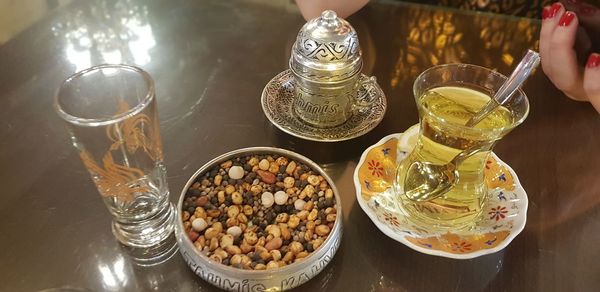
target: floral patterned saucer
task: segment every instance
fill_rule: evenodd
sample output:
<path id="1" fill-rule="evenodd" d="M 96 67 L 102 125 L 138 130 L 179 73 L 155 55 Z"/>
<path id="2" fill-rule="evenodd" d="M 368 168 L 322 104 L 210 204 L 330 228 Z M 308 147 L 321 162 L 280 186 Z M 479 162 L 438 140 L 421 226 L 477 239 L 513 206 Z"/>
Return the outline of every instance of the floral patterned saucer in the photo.
<path id="1" fill-rule="evenodd" d="M 441 231 L 416 226 L 394 200 L 393 185 L 397 165 L 413 150 L 419 131 L 418 125 L 414 125 L 404 133 L 388 135 L 364 151 L 354 173 L 354 182 L 358 201 L 361 207 L 379 229 L 388 236 L 419 252 L 456 259 L 468 259 L 496 252 L 506 247 L 525 227 L 528 198 L 514 171 L 494 154 L 489 157 L 484 172 L 489 193 L 482 215 L 472 228 L 461 230 L 449 230 Z"/>

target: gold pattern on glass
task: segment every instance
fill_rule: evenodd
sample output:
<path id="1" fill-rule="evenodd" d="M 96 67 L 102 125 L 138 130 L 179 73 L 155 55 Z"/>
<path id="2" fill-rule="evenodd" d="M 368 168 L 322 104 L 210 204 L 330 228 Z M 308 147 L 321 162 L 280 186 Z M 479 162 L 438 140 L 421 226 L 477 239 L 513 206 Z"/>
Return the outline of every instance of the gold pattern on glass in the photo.
<path id="1" fill-rule="evenodd" d="M 140 147 L 144 152 L 153 162 L 162 161 L 163 154 L 158 133 L 158 125 L 153 125 L 150 118 L 146 114 L 140 113 L 132 117 L 128 118 L 121 122 L 111 125 L 106 128 L 106 134 L 112 143 L 102 159 L 102 166 L 98 165 L 89 152 L 85 150 L 80 151 L 80 156 L 86 168 L 91 172 L 100 192 L 103 197 L 114 197 L 126 202 L 131 201 L 136 193 L 148 192 L 150 188 L 133 183 L 145 175 L 144 170 L 128 165 L 126 160 L 123 165 L 116 162 L 113 157 L 113 152 L 122 151 L 123 148 L 130 154 L 135 154 Z M 119 103 L 119 108 L 116 114 L 121 114 L 129 111 L 129 105 L 122 99 Z M 151 134 L 150 137 L 145 134 L 144 129 L 149 129 Z"/>

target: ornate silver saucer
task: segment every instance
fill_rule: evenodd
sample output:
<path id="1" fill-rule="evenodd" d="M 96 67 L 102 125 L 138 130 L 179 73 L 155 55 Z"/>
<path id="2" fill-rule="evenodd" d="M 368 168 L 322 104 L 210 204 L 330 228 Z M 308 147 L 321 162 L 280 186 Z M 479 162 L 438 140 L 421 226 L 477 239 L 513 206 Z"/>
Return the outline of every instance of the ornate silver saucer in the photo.
<path id="1" fill-rule="evenodd" d="M 361 85 L 358 90 L 359 99 L 371 104 L 365 107 L 356 108 L 350 118 L 342 124 L 334 127 L 326 128 L 321 128 L 312 126 L 304 122 L 295 114 L 293 109 L 294 95 L 294 78 L 289 68 L 272 78 L 262 91 L 261 102 L 264 113 L 271 123 L 284 132 L 296 137 L 308 140 L 323 142 L 332 142 L 348 140 L 358 137 L 367 133 L 377 126 L 383 118 L 386 110 L 386 99 L 382 89 L 378 86 L 376 82 L 359 82 Z M 367 75 L 361 74 L 359 81 L 370 78 Z"/>

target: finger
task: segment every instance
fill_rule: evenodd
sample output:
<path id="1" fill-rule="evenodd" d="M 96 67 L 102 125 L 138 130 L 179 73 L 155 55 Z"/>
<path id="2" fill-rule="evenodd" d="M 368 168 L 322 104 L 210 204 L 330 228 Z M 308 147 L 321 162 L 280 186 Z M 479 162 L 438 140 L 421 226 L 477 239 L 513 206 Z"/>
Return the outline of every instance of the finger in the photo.
<path id="1" fill-rule="evenodd" d="M 543 7 L 542 16 L 542 25 L 540 33 L 540 51 L 542 66 L 544 71 L 548 77 L 552 75 L 550 63 L 551 56 L 550 45 L 553 33 L 564 11 L 563 6 L 557 2 L 550 6 Z"/>
<path id="2" fill-rule="evenodd" d="M 589 56 L 584 74 L 583 87 L 588 99 L 592 104 L 598 113 L 600 113 L 600 54 L 596 53 L 593 53 Z"/>
<path id="3" fill-rule="evenodd" d="M 548 60 L 551 72 L 550 78 L 555 85 L 569 96 L 578 99 L 584 98 L 582 90 L 582 79 L 578 68 L 576 54 L 574 47 L 578 23 L 575 13 L 568 11 L 561 16 L 558 24 L 553 33 L 550 43 L 551 59 Z"/>

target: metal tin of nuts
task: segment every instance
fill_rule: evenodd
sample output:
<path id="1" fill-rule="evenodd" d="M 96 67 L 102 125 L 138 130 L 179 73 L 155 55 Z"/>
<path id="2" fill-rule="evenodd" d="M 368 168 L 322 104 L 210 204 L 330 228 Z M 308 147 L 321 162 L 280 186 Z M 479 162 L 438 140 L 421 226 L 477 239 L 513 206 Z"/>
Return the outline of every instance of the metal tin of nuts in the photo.
<path id="1" fill-rule="evenodd" d="M 335 11 L 327 10 L 322 13 L 320 17 L 311 20 L 302 27 L 293 46 L 289 66 L 295 81 L 294 89 L 296 98 L 294 102 L 294 113 L 305 122 L 314 126 L 324 128 L 335 127 L 347 121 L 351 116 L 356 104 L 360 73 L 362 66 L 362 58 L 357 34 L 353 27 L 345 20 L 337 17 Z M 374 79 L 366 79 L 368 83 L 375 83 Z"/>
<path id="2" fill-rule="evenodd" d="M 253 147 L 235 150 L 224 154 L 215 158 L 204 165 L 194 173 L 188 181 L 181 192 L 177 207 L 176 237 L 180 252 L 186 262 L 195 273 L 209 283 L 219 288 L 231 291 L 279 291 L 291 289 L 304 283 L 321 272 L 333 258 L 340 244 L 342 236 L 342 216 L 341 203 L 338 191 L 332 179 L 317 164 L 305 157 L 294 152 L 282 149 L 269 147 Z M 333 191 L 336 201 L 336 214 L 337 218 L 329 235 L 321 246 L 303 260 L 280 268 L 267 270 L 244 270 L 216 263 L 196 249 L 185 233 L 181 216 L 181 212 L 186 192 L 198 177 L 213 167 L 233 158 L 253 154 L 261 155 L 266 154 L 278 154 L 303 163 L 321 175 L 328 183 Z"/>

